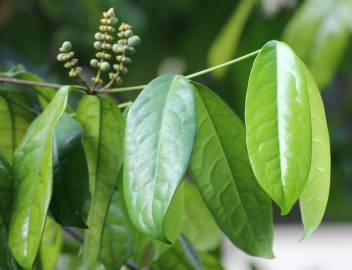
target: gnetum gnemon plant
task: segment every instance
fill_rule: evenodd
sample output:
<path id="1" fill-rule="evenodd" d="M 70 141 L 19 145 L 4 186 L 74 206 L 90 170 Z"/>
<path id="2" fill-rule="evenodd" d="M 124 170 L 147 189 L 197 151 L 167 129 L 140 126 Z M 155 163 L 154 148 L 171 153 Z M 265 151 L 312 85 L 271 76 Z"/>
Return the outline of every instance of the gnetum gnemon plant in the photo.
<path id="1" fill-rule="evenodd" d="M 17 66 L 1 76 L 0 106 L 0 239 L 0 269 L 54 269 L 62 246 L 62 230 L 77 239 L 82 247 L 77 249 L 77 256 L 82 261 L 74 269 L 179 269 L 222 269 L 214 255 L 223 233 L 239 248 L 250 255 L 267 258 L 274 258 L 272 247 L 273 239 L 272 200 L 279 206 L 283 215 L 288 214 L 295 203 L 299 203 L 306 237 L 318 227 L 323 217 L 329 193 L 330 169 L 329 139 L 323 103 L 314 79 L 304 64 L 286 44 L 278 41 L 270 41 L 259 50 L 225 63 L 187 76 L 168 74 L 161 75 L 146 85 L 120 88 L 111 88 L 116 84 L 120 84 L 137 46 L 141 40 L 125 22 L 119 25 L 113 9 L 104 12 L 94 43 L 96 53 L 90 64 L 97 72 L 87 82 L 69 41 L 64 42 L 57 57 L 68 71 L 69 76 L 77 78 L 82 84 L 66 86 L 42 82 L 39 78 Z M 196 77 L 243 60 L 256 56 L 249 79 L 245 107 L 245 124 L 210 88 L 190 80 Z M 118 104 L 109 94 L 143 89 L 134 101 Z M 42 111 L 28 99 L 24 91 L 13 88 L 13 84 L 31 85 Z M 78 106 L 70 106 L 68 101 L 72 92 L 81 93 Z"/>

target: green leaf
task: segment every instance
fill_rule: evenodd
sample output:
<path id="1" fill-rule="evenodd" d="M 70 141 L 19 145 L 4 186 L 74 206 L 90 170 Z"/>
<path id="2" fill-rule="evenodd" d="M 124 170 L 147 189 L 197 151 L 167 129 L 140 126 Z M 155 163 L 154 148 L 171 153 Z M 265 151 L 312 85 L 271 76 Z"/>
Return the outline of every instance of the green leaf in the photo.
<path id="1" fill-rule="evenodd" d="M 57 123 L 65 110 L 70 87 L 63 87 L 57 93 L 52 101 L 45 110 L 30 126 L 20 145 L 16 150 L 14 156 L 14 175 L 15 191 L 13 209 L 10 225 L 9 238 L 9 245 L 15 258 L 24 269 L 31 269 L 39 248 L 46 217 L 51 197 L 53 182 L 52 145 L 54 130 Z"/>
<path id="2" fill-rule="evenodd" d="M 230 18 L 225 25 L 213 42 L 209 51 L 208 58 L 208 66 L 214 66 L 223 63 L 230 60 L 235 54 L 245 25 L 257 0 L 242 0 L 234 10 L 234 11 Z M 219 78 L 224 77 L 227 68 L 222 68 L 214 71 L 214 75 Z"/>
<path id="3" fill-rule="evenodd" d="M 18 269 L 14 261 L 10 250 L 7 243 L 8 233 L 8 225 L 10 214 L 12 194 L 13 192 L 13 180 L 10 167 L 5 158 L 4 158 L 0 152 L 0 269 L 7 270 L 11 270 Z"/>
<path id="4" fill-rule="evenodd" d="M 303 191 L 307 180 L 311 163 L 312 145 L 312 131 L 307 82 L 305 78 L 305 66 L 286 44 L 276 41 L 269 41 L 262 49 L 256 58 L 252 68 L 247 91 L 245 116 L 246 120 L 248 153 L 255 176 L 262 187 L 280 207 L 282 214 L 287 214 Z"/>
<path id="5" fill-rule="evenodd" d="M 183 229 L 183 221 L 185 205 L 184 204 L 185 197 L 184 196 L 184 180 L 178 187 L 173 197 L 169 207 L 167 211 L 165 219 L 164 230 L 169 238 L 170 242 L 175 242 Z M 167 244 L 163 242 L 151 238 L 147 236 L 141 235 L 139 238 L 139 247 L 137 253 L 138 268 L 150 267 L 152 263 L 160 258 L 166 251 L 172 247 L 172 244 Z"/>
<path id="6" fill-rule="evenodd" d="M 129 219 L 123 197 L 122 185 L 122 179 L 119 179 L 119 190 L 115 191 L 113 196 L 105 222 L 103 232 L 99 257 L 101 262 L 104 264 L 107 270 L 112 270 L 119 269 L 123 265 L 125 261 L 132 257 L 137 248 L 137 244 L 139 233 L 135 229 Z"/>
<path id="7" fill-rule="evenodd" d="M 188 181 L 184 181 L 185 195 L 185 201 L 187 205 L 185 208 L 185 218 L 183 228 L 183 233 L 192 243 L 197 250 L 204 251 L 209 251 L 213 250 L 220 245 L 221 237 L 221 233 L 209 211 L 204 203 L 202 198 L 196 186 L 192 183 Z"/>
<path id="8" fill-rule="evenodd" d="M 309 98 L 311 111 L 312 131 L 312 160 L 308 180 L 300 199 L 300 206 L 305 232 L 304 237 L 308 236 L 317 229 L 324 215 L 329 195 L 330 181 L 330 147 L 328 130 L 323 103 L 317 86 L 312 76 L 308 70 L 306 70 L 306 75 L 309 93 Z"/>
<path id="9" fill-rule="evenodd" d="M 325 87 L 331 81 L 342 58 L 349 42 L 350 32 L 349 26 L 350 14 L 352 7 L 352 2 L 349 0 L 327 0 L 323 1 L 317 0 L 307 0 L 295 14 L 289 23 L 284 33 L 284 39 L 303 60 L 307 64 L 309 69 L 318 83 L 319 87 Z"/>
<path id="10" fill-rule="evenodd" d="M 114 191 L 115 190 L 123 159 L 123 149 L 124 119 L 114 100 L 106 96 L 100 96 L 86 95 L 81 100 L 78 106 L 76 115 L 78 122 L 82 125 L 84 132 L 83 144 L 88 162 L 89 176 L 89 187 L 91 195 L 91 203 L 88 216 L 88 224 L 89 228 L 86 232 L 84 247 L 84 257 L 90 266 L 98 259 L 104 223 Z"/>
<path id="11" fill-rule="evenodd" d="M 54 163 L 54 182 L 53 195 L 51 200 L 50 209 L 56 221 L 61 225 L 87 228 L 83 215 L 83 209 L 89 197 L 89 189 L 88 166 L 81 140 L 83 136 L 83 131 L 81 126 L 65 112 L 55 128 L 54 144 L 53 151 L 54 155 L 53 159 Z"/>
<path id="12" fill-rule="evenodd" d="M 220 228 L 236 246 L 251 255 L 272 258 L 272 243 L 273 233 L 271 201 L 258 184 L 253 174 L 248 158 L 245 141 L 245 129 L 243 123 L 223 101 L 205 86 L 194 84 L 194 89 L 196 100 L 198 123 L 198 129 L 190 166 L 192 176 L 197 185 L 206 205 Z"/>
<path id="13" fill-rule="evenodd" d="M 24 104 L 30 107 L 31 105 L 29 101 L 25 98 L 23 94 L 17 91 L 3 88 L 1 88 L 0 92 L 0 150 L 6 158 L 8 162 L 12 163 L 12 159 L 14 151 L 21 141 L 25 133 L 31 122 L 35 116 L 34 112 L 29 112 L 18 104 Z"/>
<path id="14" fill-rule="evenodd" d="M 159 270 L 199 270 L 199 267 L 198 269 L 194 268 L 193 264 L 192 263 L 185 254 L 185 252 L 179 240 L 174 245 L 157 260 L 153 265 L 152 269 Z"/>
<path id="15" fill-rule="evenodd" d="M 211 255 L 206 253 L 200 253 L 199 256 L 202 263 L 203 269 L 204 270 L 224 270 L 224 269 L 220 263 L 218 259 Z"/>
<path id="16" fill-rule="evenodd" d="M 177 188 L 181 183 L 187 168 L 190 157 L 196 129 L 196 119 L 193 93 L 191 86 L 184 77 L 176 75 L 162 75 L 149 83 L 137 98 L 129 110 L 127 118 L 125 145 L 124 194 L 129 214 L 135 227 L 145 234 L 165 242 L 171 241 L 164 228 L 166 212 Z"/>
<path id="17" fill-rule="evenodd" d="M 59 256 L 60 255 L 63 242 L 63 235 L 61 227 L 50 218 L 47 218 L 40 247 L 40 261 L 42 270 L 55 270 Z"/>
<path id="18" fill-rule="evenodd" d="M 14 77 L 14 78 L 26 80 L 38 82 L 43 82 L 43 80 L 38 76 L 34 74 L 29 72 L 21 65 L 17 65 L 12 68 L 7 72 L 1 74 L 10 77 Z M 43 109 L 47 107 L 50 102 L 54 97 L 56 92 L 53 88 L 40 86 L 33 86 L 33 91 L 37 94 L 38 98 L 40 104 Z"/>

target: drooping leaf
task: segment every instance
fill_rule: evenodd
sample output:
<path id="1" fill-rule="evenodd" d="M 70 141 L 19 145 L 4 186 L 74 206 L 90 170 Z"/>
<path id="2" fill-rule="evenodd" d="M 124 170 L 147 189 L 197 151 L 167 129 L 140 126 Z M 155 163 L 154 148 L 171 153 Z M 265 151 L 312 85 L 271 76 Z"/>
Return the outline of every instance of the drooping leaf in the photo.
<path id="1" fill-rule="evenodd" d="M 124 119 L 115 102 L 110 97 L 104 96 L 94 96 L 84 96 L 79 103 L 76 114 L 78 122 L 82 125 L 84 132 L 83 144 L 87 158 L 89 173 L 89 187 L 91 195 L 91 203 L 88 216 L 88 225 L 89 229 L 86 231 L 84 247 L 84 257 L 89 265 L 97 261 L 101 244 L 103 228 L 106 217 L 114 190 L 115 190 L 123 159 L 123 147 Z"/>
<path id="2" fill-rule="evenodd" d="M 1 88 L 0 93 L 0 150 L 6 158 L 8 162 L 12 163 L 12 157 L 14 152 L 16 148 L 19 144 L 25 133 L 28 127 L 35 116 L 34 112 L 29 112 L 18 104 L 25 104 L 26 106 L 30 106 L 30 104 L 26 98 L 18 91 Z"/>
<path id="3" fill-rule="evenodd" d="M 308 87 L 311 113 L 312 129 L 312 160 L 308 180 L 300 199 L 300 206 L 305 232 L 304 237 L 308 236 L 317 229 L 324 215 L 329 195 L 330 183 L 330 147 L 328 129 L 326 121 L 324 106 L 317 86 L 312 76 L 308 70 L 306 70 L 306 75 Z"/>
<path id="4" fill-rule="evenodd" d="M 34 74 L 29 72 L 21 65 L 16 65 L 18 66 L 15 66 L 7 72 L 1 74 L 10 77 L 14 77 L 14 78 L 26 80 L 38 82 L 43 82 L 43 80 L 38 76 Z M 40 86 L 33 86 L 33 89 L 37 95 L 40 104 L 43 109 L 46 108 L 55 95 L 56 91 L 53 88 Z"/>
<path id="5" fill-rule="evenodd" d="M 43 236 L 41 241 L 40 252 L 40 257 L 41 269 L 46 270 L 55 270 L 59 256 L 61 252 L 63 241 L 63 235 L 61 227 L 52 219 L 48 217 L 44 229 Z"/>
<path id="6" fill-rule="evenodd" d="M 13 270 L 18 269 L 14 261 L 10 250 L 7 243 L 8 233 L 8 225 L 10 213 L 12 196 L 13 190 L 13 180 L 10 166 L 6 160 L 0 152 L 0 269 L 9 270 Z"/>
<path id="7" fill-rule="evenodd" d="M 99 257 L 100 260 L 104 265 L 107 270 L 112 270 L 119 269 L 124 263 L 127 260 L 131 257 L 136 250 L 139 234 L 135 229 L 129 219 L 123 197 L 122 185 L 122 179 L 119 179 L 119 190 L 115 191 L 111 202 L 104 226 Z"/>
<path id="8" fill-rule="evenodd" d="M 253 8 L 257 2 L 257 0 L 242 0 L 235 9 L 229 20 L 228 20 L 223 28 L 219 33 L 215 40 L 212 44 L 208 56 L 208 66 L 214 66 L 223 63 L 230 60 L 235 54 L 245 25 L 250 15 Z M 222 68 L 214 71 L 214 76 L 215 74 L 218 78 L 222 78 L 228 68 Z"/>
<path id="9" fill-rule="evenodd" d="M 350 31 L 350 15 L 352 8 L 352 2 L 349 0 L 327 0 L 323 1 L 317 0 L 307 0 L 295 14 L 289 23 L 284 33 L 284 39 L 303 60 L 307 64 L 308 68 L 312 73 L 319 86 L 324 87 L 330 82 L 334 75 L 349 41 Z"/>
<path id="10" fill-rule="evenodd" d="M 52 144 L 54 131 L 56 125 L 65 110 L 70 87 L 63 87 L 57 93 L 52 101 L 44 111 L 30 126 L 20 145 L 16 150 L 14 156 L 14 182 L 15 188 L 14 201 L 10 225 L 9 238 L 9 245 L 15 258 L 24 269 L 31 269 L 39 248 L 46 217 L 51 197 L 53 184 Z"/>
<path id="11" fill-rule="evenodd" d="M 220 228 L 234 244 L 250 255 L 272 258 L 272 242 L 273 238 L 271 201 L 258 184 L 253 174 L 248 158 L 245 141 L 245 129 L 243 123 L 225 103 L 211 91 L 204 86 L 194 83 L 194 89 L 196 100 L 198 123 L 198 129 L 190 166 L 192 176 L 197 185 L 206 205 Z"/>
<path id="12" fill-rule="evenodd" d="M 209 211 L 204 203 L 202 198 L 196 186 L 188 181 L 184 181 L 185 195 L 185 200 L 187 207 L 185 207 L 185 217 L 183 229 L 183 233 L 192 243 L 197 250 L 204 251 L 210 251 L 214 249 L 219 246 L 221 239 L 221 233 Z"/>
<path id="13" fill-rule="evenodd" d="M 264 46 L 256 58 L 252 68 L 247 91 L 245 116 L 246 120 L 248 153 L 255 176 L 262 187 L 280 207 L 282 214 L 287 214 L 300 196 L 307 181 L 311 163 L 312 145 L 312 131 L 307 83 L 305 77 L 305 66 L 286 44 L 276 41 L 271 41 Z"/>
<path id="14" fill-rule="evenodd" d="M 50 209 L 56 221 L 61 225 L 85 228 L 87 227 L 85 223 L 82 211 L 85 204 L 89 196 L 89 190 L 88 167 L 87 162 L 81 141 L 83 134 L 82 127 L 70 116 L 65 112 L 55 128 L 54 144 L 53 151 L 54 155 L 53 159 L 54 163 L 54 186 Z"/>
<path id="15" fill-rule="evenodd" d="M 124 194 L 129 214 L 136 228 L 145 234 L 165 242 L 170 241 L 164 229 L 165 215 L 176 190 L 183 178 L 187 168 L 191 153 L 196 127 L 196 119 L 192 89 L 187 80 L 183 76 L 163 75 L 149 83 L 137 98 L 129 110 L 127 118 L 125 144 L 124 183 Z"/>

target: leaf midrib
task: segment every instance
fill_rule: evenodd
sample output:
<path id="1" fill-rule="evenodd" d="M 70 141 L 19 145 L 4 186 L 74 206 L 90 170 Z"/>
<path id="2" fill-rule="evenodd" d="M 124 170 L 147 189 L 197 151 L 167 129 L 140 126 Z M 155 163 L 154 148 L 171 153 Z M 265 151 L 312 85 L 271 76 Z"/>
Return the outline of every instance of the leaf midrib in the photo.
<path id="1" fill-rule="evenodd" d="M 153 191 L 152 196 L 153 194 L 152 201 L 152 211 L 153 223 L 155 223 L 154 216 L 154 211 L 155 207 L 154 206 L 155 202 L 155 198 L 154 194 L 156 193 L 156 187 L 157 177 L 159 169 L 159 167 L 160 161 L 159 163 L 160 147 L 161 142 L 159 139 L 161 136 L 161 132 L 164 120 L 165 111 L 165 104 L 167 104 L 168 99 L 173 87 L 175 82 L 178 77 L 179 76 L 174 76 L 174 77 L 169 86 L 168 89 L 166 96 L 164 100 L 163 107 L 159 129 L 157 138 L 158 140 L 157 150 L 156 153 L 157 153 L 156 160 L 156 166 L 154 175 L 153 180 L 154 178 L 153 185 Z M 157 234 L 159 233 L 157 232 L 156 232 Z M 165 236 L 166 238 L 168 237 L 166 236 Z M 163 232 L 164 234 L 164 229 Z"/>
<path id="2" fill-rule="evenodd" d="M 239 192 L 235 182 L 235 178 L 234 177 L 230 166 L 228 162 L 228 158 L 224 149 L 224 147 L 220 139 L 212 118 L 211 119 L 210 114 L 208 108 L 199 93 L 197 93 L 202 104 L 208 115 L 208 119 L 210 119 L 211 126 L 216 135 L 215 137 L 217 140 L 220 146 L 220 148 L 225 158 L 225 162 L 228 169 L 230 173 L 232 180 L 231 184 L 232 183 L 235 188 L 236 191 L 239 199 L 240 204 L 246 218 L 248 226 L 253 234 L 255 239 L 257 239 L 256 234 L 253 229 L 250 222 L 244 206 L 243 205 L 242 199 Z M 262 246 L 261 242 L 255 240 L 258 244 Z M 198 87 L 196 91 L 200 91 L 198 89 Z M 217 222 L 216 218 L 215 221 Z"/>

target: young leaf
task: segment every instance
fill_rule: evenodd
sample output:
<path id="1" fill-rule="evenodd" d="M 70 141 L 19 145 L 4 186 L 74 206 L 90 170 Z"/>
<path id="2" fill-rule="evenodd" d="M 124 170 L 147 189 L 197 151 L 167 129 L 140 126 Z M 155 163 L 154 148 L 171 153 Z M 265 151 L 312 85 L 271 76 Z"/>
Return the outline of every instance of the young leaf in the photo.
<path id="1" fill-rule="evenodd" d="M 20 92 L 13 90 L 2 88 L 0 92 L 0 150 L 6 158 L 8 162 L 12 163 L 13 154 L 16 148 L 19 144 L 25 134 L 28 127 L 35 116 L 34 112 L 29 112 L 18 104 L 23 104 L 30 107 L 31 105 L 25 97 Z"/>
<path id="2" fill-rule="evenodd" d="M 350 21 L 350 15 L 352 8 L 352 2 L 344 0 L 307 0 L 295 14 L 289 23 L 284 33 L 284 39 L 303 60 L 307 64 L 309 69 L 318 83 L 319 87 L 325 87 L 332 79 L 339 64 L 342 59 L 343 54 L 349 42 L 350 31 L 349 27 Z"/>
<path id="3" fill-rule="evenodd" d="M 273 233 L 271 201 L 258 184 L 253 174 L 248 158 L 245 141 L 245 129 L 243 123 L 223 101 L 206 87 L 199 84 L 194 84 L 198 122 L 198 129 L 190 166 L 192 176 L 197 185 L 206 205 L 220 228 L 236 246 L 251 255 L 269 258 L 273 258 L 272 249 Z"/>
<path id="4" fill-rule="evenodd" d="M 185 207 L 185 218 L 183 228 L 183 233 L 192 243 L 197 250 L 204 251 L 209 251 L 213 250 L 220 245 L 221 237 L 221 233 L 209 211 L 206 206 L 196 186 L 192 183 L 188 181 L 184 181 L 185 201 L 188 207 Z"/>
<path id="5" fill-rule="evenodd" d="M 247 90 L 245 115 L 247 132 L 247 144 L 250 161 L 258 182 L 280 207 L 282 214 L 287 214 L 303 191 L 308 177 L 311 161 L 312 148 L 311 121 L 307 82 L 305 78 L 305 68 L 302 62 L 286 44 L 276 41 L 269 41 L 262 49 L 256 58 L 252 68 Z"/>
<path id="6" fill-rule="evenodd" d="M 329 195 L 330 181 L 330 147 L 328 130 L 323 103 L 317 86 L 312 76 L 308 70 L 306 70 L 306 74 L 311 112 L 312 130 L 312 160 L 308 180 L 300 199 L 300 206 L 305 232 L 304 237 L 308 236 L 317 229 L 324 215 Z"/>
<path id="7" fill-rule="evenodd" d="M 84 220 L 82 210 L 89 196 L 89 190 L 88 167 L 81 140 L 83 136 L 83 131 L 81 126 L 65 112 L 55 128 L 55 133 L 53 145 L 54 181 L 53 195 L 51 200 L 50 209 L 56 221 L 60 224 L 67 226 L 72 226 L 84 228 L 87 227 Z"/>
<path id="8" fill-rule="evenodd" d="M 46 270 L 55 270 L 59 256 L 60 255 L 63 242 L 63 235 L 61 227 L 50 218 L 48 217 L 45 225 L 42 239 L 40 249 L 40 257 L 41 269 Z"/>
<path id="9" fill-rule="evenodd" d="M 89 228 L 86 232 L 84 247 L 84 257 L 89 265 L 95 263 L 98 258 L 101 244 L 103 228 L 105 220 L 114 190 L 115 190 L 123 159 L 123 147 L 124 119 L 114 100 L 106 96 L 100 96 L 86 95 L 81 100 L 77 109 L 77 120 L 82 125 L 84 132 L 83 144 L 87 158 L 89 173 L 89 187 L 91 195 L 91 203 L 88 216 L 88 224 Z"/>
<path id="10" fill-rule="evenodd" d="M 8 72 L 1 74 L 10 77 L 14 77 L 14 78 L 26 80 L 38 82 L 42 82 L 43 80 L 38 76 L 34 74 L 29 72 L 21 65 L 17 65 L 9 70 Z M 57 93 L 56 92 L 53 88 L 40 86 L 33 86 L 33 88 L 34 92 L 38 95 L 38 99 L 40 104 L 43 109 L 46 108 L 55 95 Z"/>
<path id="11" fill-rule="evenodd" d="M 196 118 L 194 104 L 194 99 L 191 86 L 183 76 L 162 75 L 148 84 L 138 97 L 129 110 L 127 118 L 125 145 L 124 194 L 129 214 L 134 225 L 145 234 L 168 243 L 170 240 L 164 229 L 165 217 L 171 201 L 186 172 L 192 149 L 196 128 Z"/>
<path id="12" fill-rule="evenodd" d="M 45 110 L 30 126 L 20 145 L 16 150 L 14 156 L 14 177 L 15 191 L 13 209 L 10 225 L 9 238 L 9 245 L 15 258 L 24 269 L 31 269 L 39 248 L 46 217 L 51 197 L 53 182 L 52 147 L 53 135 L 56 124 L 65 110 L 70 87 L 62 87 L 56 94 L 54 98 Z"/>
<path id="13" fill-rule="evenodd" d="M 230 60 L 235 55 L 237 48 L 239 42 L 245 25 L 250 15 L 253 8 L 257 2 L 257 0 L 242 0 L 235 9 L 229 20 L 221 30 L 219 34 L 216 38 L 211 47 L 209 51 L 208 58 L 208 62 L 209 66 L 214 66 L 225 62 Z M 215 75 L 220 78 L 225 74 L 227 68 L 222 68 L 214 71 Z"/>
<path id="14" fill-rule="evenodd" d="M 16 265 L 14 261 L 10 250 L 7 243 L 8 233 L 8 225 L 10 213 L 11 206 L 11 202 L 13 190 L 13 180 L 10 167 L 5 158 L 4 158 L 0 152 L 0 269 L 9 270 L 13 270 L 17 269 Z"/>

